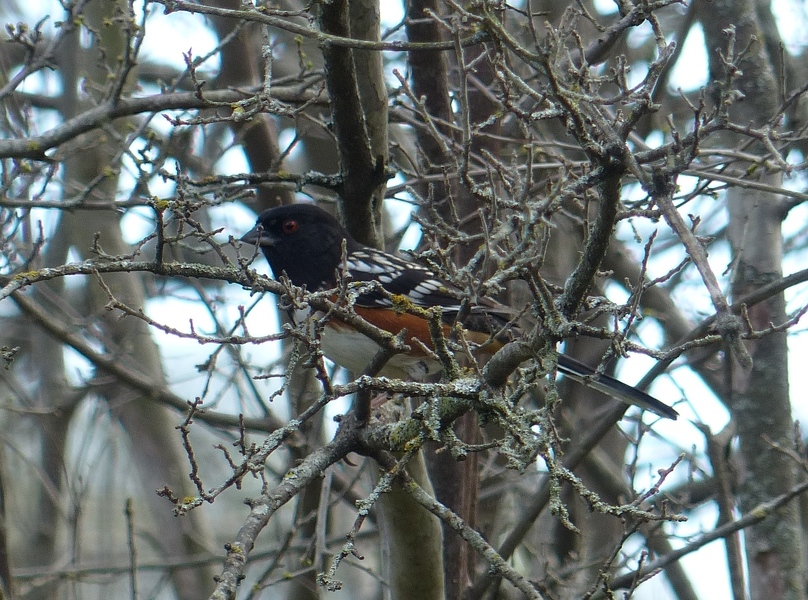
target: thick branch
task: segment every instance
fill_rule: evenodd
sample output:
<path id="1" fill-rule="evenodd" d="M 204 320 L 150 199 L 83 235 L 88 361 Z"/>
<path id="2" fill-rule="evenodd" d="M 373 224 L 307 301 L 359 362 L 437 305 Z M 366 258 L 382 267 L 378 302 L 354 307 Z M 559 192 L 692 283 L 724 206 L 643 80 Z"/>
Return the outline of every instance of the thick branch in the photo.
<path id="1" fill-rule="evenodd" d="M 378 172 L 371 150 L 352 50 L 345 47 L 329 46 L 322 49 L 326 73 L 326 82 L 330 97 L 333 123 L 343 175 L 343 185 L 340 189 L 347 228 L 356 240 L 367 245 L 380 248 L 381 242 L 375 223 L 372 204 L 372 195 L 379 182 L 387 181 L 384 171 L 384 160 L 381 164 L 382 171 Z M 320 5 L 320 25 L 325 32 L 346 37 L 350 36 L 349 14 L 347 0 L 335 0 Z"/>
<path id="2" fill-rule="evenodd" d="M 215 592 L 210 596 L 211 600 L 231 600 L 235 598 L 240 584 L 244 577 L 249 556 L 255 545 L 257 537 L 277 510 L 298 494 L 301 490 L 321 476 L 325 469 L 342 459 L 355 449 L 355 423 L 345 416 L 335 438 L 332 442 L 306 456 L 300 464 L 289 471 L 283 478 L 282 482 L 258 498 L 248 501 L 250 513 L 232 543 L 226 544 L 227 555 L 222 574 L 218 577 Z"/>
<path id="3" fill-rule="evenodd" d="M 185 92 L 169 94 L 160 94 L 139 98 L 122 98 L 113 103 L 109 102 L 87 110 L 68 120 L 44 134 L 31 137 L 0 140 L 0 158 L 27 158 L 41 160 L 51 160 L 45 152 L 79 135 L 96 129 L 112 120 L 143 113 L 151 113 L 169 110 L 206 109 L 219 107 L 250 98 L 249 94 L 235 90 L 208 91 L 201 95 L 196 92 Z M 272 97 L 285 102 L 302 103 L 315 97 L 315 93 L 305 91 L 305 86 L 276 87 L 272 87 Z"/>
<path id="4" fill-rule="evenodd" d="M 605 172 L 599 186 L 600 194 L 595 221 L 589 230 L 586 245 L 578 265 L 566 282 L 564 292 L 558 302 L 558 306 L 562 316 L 567 319 L 571 319 L 575 317 L 582 304 L 599 268 L 607 249 L 616 221 L 620 199 L 622 170 L 613 172 Z"/>

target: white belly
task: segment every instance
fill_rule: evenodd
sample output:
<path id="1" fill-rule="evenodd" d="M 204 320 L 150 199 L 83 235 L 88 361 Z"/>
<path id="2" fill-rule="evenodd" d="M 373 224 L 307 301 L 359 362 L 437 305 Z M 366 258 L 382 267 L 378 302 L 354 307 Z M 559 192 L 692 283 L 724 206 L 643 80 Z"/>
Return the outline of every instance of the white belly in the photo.
<path id="1" fill-rule="evenodd" d="M 357 375 L 361 374 L 370 362 L 380 350 L 380 346 L 363 334 L 352 330 L 342 330 L 338 333 L 326 326 L 321 341 L 321 347 L 324 355 L 332 361 Z M 387 363 L 378 375 L 400 379 L 421 379 L 427 375 L 436 373 L 441 370 L 440 362 L 424 357 L 411 357 L 404 354 L 396 354 Z"/>

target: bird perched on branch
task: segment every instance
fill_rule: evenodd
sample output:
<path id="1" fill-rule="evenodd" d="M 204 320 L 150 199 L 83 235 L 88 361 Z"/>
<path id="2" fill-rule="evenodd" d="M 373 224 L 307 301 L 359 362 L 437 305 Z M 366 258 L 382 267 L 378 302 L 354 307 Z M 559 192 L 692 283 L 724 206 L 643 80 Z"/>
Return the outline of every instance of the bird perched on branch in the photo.
<path id="1" fill-rule="evenodd" d="M 401 378 L 409 376 L 417 379 L 442 370 L 442 363 L 436 356 L 425 309 L 440 307 L 446 336 L 461 311 L 461 292 L 438 278 L 427 268 L 399 257 L 358 243 L 332 215 L 312 204 L 293 204 L 265 210 L 259 217 L 255 227 L 242 237 L 241 241 L 260 247 L 277 279 L 285 274 L 294 285 L 316 291 L 337 288 L 340 274 L 344 273 L 360 286 L 353 303 L 353 311 L 367 322 L 394 335 L 406 330 L 405 341 L 410 350 L 392 355 L 381 370 L 381 374 Z M 379 353 L 380 347 L 374 340 L 341 319 L 332 318 L 326 323 L 321 342 L 322 353 L 334 362 L 354 372 L 362 372 Z M 594 370 L 566 355 L 558 355 L 558 371 L 572 379 L 615 398 L 667 418 L 675 419 L 678 415 L 675 410 L 642 391 Z M 487 300 L 470 307 L 462 323 L 464 339 L 492 354 L 504 344 L 498 333 L 508 321 L 502 306 Z"/>

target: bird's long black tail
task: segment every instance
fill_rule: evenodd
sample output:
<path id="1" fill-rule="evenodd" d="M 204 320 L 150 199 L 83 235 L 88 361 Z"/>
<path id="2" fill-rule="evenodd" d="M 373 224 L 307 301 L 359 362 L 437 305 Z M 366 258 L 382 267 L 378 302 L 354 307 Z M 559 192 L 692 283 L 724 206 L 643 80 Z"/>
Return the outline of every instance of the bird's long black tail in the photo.
<path id="1" fill-rule="evenodd" d="M 605 374 L 597 374 L 593 369 L 564 354 L 558 356 L 558 371 L 576 381 L 580 383 L 624 402 L 652 412 L 658 416 L 675 420 L 678 416 L 678 412 L 672 408 L 646 393 Z"/>

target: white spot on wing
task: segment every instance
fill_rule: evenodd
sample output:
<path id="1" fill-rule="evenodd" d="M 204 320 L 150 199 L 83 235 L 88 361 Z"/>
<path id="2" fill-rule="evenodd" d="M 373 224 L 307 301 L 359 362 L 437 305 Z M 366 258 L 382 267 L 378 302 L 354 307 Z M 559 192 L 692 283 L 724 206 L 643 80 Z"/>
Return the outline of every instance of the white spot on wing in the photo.
<path id="1" fill-rule="evenodd" d="M 417 292 L 423 295 L 430 295 L 435 293 L 439 291 L 441 287 L 441 284 L 433 280 L 426 280 L 421 282 L 414 288 L 413 292 Z"/>
<path id="2" fill-rule="evenodd" d="M 348 268 L 349 270 L 373 274 L 384 274 L 387 270 L 383 266 L 370 261 L 355 260 L 353 261 L 348 261 Z"/>

